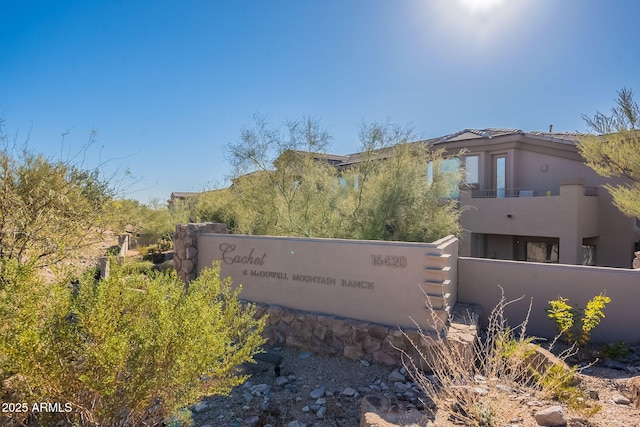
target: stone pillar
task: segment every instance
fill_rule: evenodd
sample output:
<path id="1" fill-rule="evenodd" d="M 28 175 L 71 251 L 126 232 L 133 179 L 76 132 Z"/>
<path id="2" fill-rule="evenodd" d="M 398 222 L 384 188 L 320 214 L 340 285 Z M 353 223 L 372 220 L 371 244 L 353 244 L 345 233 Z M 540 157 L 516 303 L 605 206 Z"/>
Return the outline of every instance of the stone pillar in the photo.
<path id="1" fill-rule="evenodd" d="M 637 251 L 634 253 L 635 257 L 632 265 L 633 269 L 640 269 L 640 251 Z"/>
<path id="2" fill-rule="evenodd" d="M 187 224 L 180 224 L 176 225 L 176 231 L 173 237 L 174 241 L 174 266 L 180 279 L 187 283 L 193 280 L 197 277 L 198 269 L 197 263 L 198 257 L 198 235 L 206 233 L 211 233 L 228 234 L 227 225 L 222 223 L 191 223 Z"/>

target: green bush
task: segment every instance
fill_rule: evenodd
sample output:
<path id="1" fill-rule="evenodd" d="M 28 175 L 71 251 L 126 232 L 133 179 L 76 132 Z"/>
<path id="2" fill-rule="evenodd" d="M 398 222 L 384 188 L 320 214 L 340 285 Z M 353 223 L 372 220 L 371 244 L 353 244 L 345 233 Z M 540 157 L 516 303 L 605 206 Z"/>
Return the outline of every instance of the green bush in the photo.
<path id="1" fill-rule="evenodd" d="M 254 320 L 255 307 L 242 305 L 238 299 L 239 290 L 232 290 L 229 280 L 219 280 L 219 267 L 208 269 L 187 287 L 172 273 L 154 273 L 144 274 L 114 265 L 109 278 L 98 282 L 88 273 L 74 287 L 61 284 L 42 285 L 32 269 L 9 262 L 3 262 L 0 293 L 0 314 L 5 321 L 0 330 L 0 377 L 4 402 L 59 402 L 70 405 L 71 411 L 57 414 L 31 413 L 41 425 L 52 425 L 59 417 L 70 423 L 86 425 L 156 425 L 203 396 L 224 393 L 245 380 L 236 371 L 237 366 L 252 359 L 263 343 L 261 335 L 265 322 Z M 25 421 L 24 414 L 3 414 L 21 422 Z"/>
<path id="2" fill-rule="evenodd" d="M 600 358 L 607 358 L 613 360 L 620 359 L 628 356 L 631 352 L 624 342 L 625 341 L 619 341 L 614 343 L 603 346 L 600 352 Z"/>
<path id="3" fill-rule="evenodd" d="M 122 274 L 128 275 L 137 274 L 144 274 L 146 275 L 151 274 L 154 266 L 153 262 L 135 259 L 131 260 L 125 258 L 119 267 L 115 267 L 121 269 Z M 116 260 L 112 258 L 111 262 L 112 266 Z"/>
<path id="4" fill-rule="evenodd" d="M 611 301 L 610 297 L 601 294 L 596 296 L 587 302 L 585 309 L 576 308 L 568 304 L 568 299 L 559 296 L 558 298 L 549 302 L 549 306 L 546 310 L 549 318 L 555 322 L 559 333 L 570 343 L 576 343 L 579 345 L 585 345 L 590 339 L 590 333 L 592 329 L 596 327 L 605 316 L 603 310 L 606 305 Z M 580 318 L 580 323 L 576 320 Z"/>

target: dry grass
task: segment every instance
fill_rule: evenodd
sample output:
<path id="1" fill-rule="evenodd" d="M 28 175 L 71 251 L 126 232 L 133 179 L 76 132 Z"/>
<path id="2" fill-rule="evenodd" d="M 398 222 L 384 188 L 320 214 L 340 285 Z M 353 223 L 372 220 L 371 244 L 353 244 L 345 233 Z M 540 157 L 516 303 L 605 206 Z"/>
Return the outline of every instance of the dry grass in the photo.
<path id="1" fill-rule="evenodd" d="M 534 337 L 527 336 L 526 330 L 531 304 L 525 320 L 514 328 L 510 328 L 504 315 L 505 308 L 509 305 L 521 301 L 522 297 L 508 302 L 503 295 L 490 314 L 486 331 L 471 344 L 464 345 L 441 334 L 428 334 L 421 332 L 422 347 L 414 343 L 414 348 L 419 355 L 419 361 L 408 357 L 404 366 L 431 402 L 425 402 L 425 407 L 431 408 L 433 418 L 446 419 L 463 425 L 488 427 L 503 424 L 527 414 L 519 415 L 517 405 L 513 405 L 511 392 L 515 390 L 526 391 L 561 401 L 587 417 L 597 412 L 598 408 L 586 407 L 581 392 L 574 384 L 576 370 L 568 368 L 564 360 L 572 354 L 571 349 L 556 358 L 533 343 Z"/>

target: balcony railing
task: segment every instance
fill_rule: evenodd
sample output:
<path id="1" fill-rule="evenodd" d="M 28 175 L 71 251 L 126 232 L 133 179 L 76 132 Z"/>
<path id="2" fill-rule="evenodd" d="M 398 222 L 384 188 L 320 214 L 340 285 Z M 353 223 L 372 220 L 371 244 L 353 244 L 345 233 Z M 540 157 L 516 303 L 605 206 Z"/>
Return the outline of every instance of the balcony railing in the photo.
<path id="1" fill-rule="evenodd" d="M 494 189 L 476 190 L 472 190 L 472 198 L 501 198 L 524 197 L 530 197 L 553 196 L 558 195 L 558 189 L 551 190 L 549 189 L 533 189 L 528 187 L 526 188 L 512 188 Z"/>
<path id="2" fill-rule="evenodd" d="M 544 188 L 540 189 L 534 189 L 530 187 L 526 187 L 522 188 L 487 189 L 481 190 L 471 190 L 471 198 L 504 198 L 523 197 L 527 198 L 534 197 L 557 196 L 559 195 L 559 191 L 557 188 L 553 189 Z M 583 194 L 586 196 L 598 196 L 598 187 L 583 187 Z"/>
<path id="3" fill-rule="evenodd" d="M 599 188 L 597 187 L 583 187 L 583 194 L 586 196 L 598 196 Z"/>

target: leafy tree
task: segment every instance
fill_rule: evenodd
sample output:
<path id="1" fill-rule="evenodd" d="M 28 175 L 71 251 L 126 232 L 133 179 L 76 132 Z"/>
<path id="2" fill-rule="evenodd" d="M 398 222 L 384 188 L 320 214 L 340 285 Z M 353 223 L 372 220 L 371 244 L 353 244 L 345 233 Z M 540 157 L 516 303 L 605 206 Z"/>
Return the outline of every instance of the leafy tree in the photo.
<path id="1" fill-rule="evenodd" d="M 230 159 L 237 173 L 245 173 L 236 177 L 231 188 L 232 201 L 225 210 L 234 220 L 234 231 L 241 233 L 388 240 L 430 241 L 451 233 L 458 234 L 458 211 L 456 203 L 446 192 L 452 182 L 457 184 L 460 177 L 458 172 L 447 172 L 437 166 L 430 178 L 427 172 L 427 163 L 432 162 L 436 165 L 445 160 L 444 154 L 420 143 L 409 143 L 414 137 L 410 128 L 388 123 L 363 123 L 360 135 L 362 152 L 354 157 L 355 161 L 348 165 L 334 166 L 340 161 L 325 153 L 330 136 L 317 120 L 308 118 L 285 123 L 283 133 L 277 128 L 272 128 L 264 117 L 256 116 L 254 128 L 243 128 L 240 140 L 229 147 Z"/>
<path id="2" fill-rule="evenodd" d="M 155 200 L 148 205 L 144 212 L 143 222 L 141 226 L 143 236 L 145 236 L 147 241 L 151 241 L 161 239 L 171 239 L 174 232 L 176 224 L 190 222 L 194 220 L 191 216 L 190 201 L 181 202 L 177 202 L 170 208 L 163 202 Z"/>
<path id="3" fill-rule="evenodd" d="M 356 163 L 342 173 L 354 186 L 349 186 L 354 202 L 349 221 L 356 228 L 350 233 L 353 238 L 379 240 L 432 241 L 449 234 L 459 234 L 459 211 L 457 202 L 451 195 L 452 186 L 457 187 L 461 177 L 459 169 L 451 170 L 441 167 L 449 158 L 440 150 L 434 150 L 423 143 L 409 143 L 415 138 L 411 129 L 393 124 L 383 123 L 364 123 L 360 133 L 363 155 L 362 161 Z M 433 174 L 427 173 L 429 163 Z"/>
<path id="4" fill-rule="evenodd" d="M 202 192 L 197 198 L 194 207 L 194 211 L 193 215 L 196 222 L 211 222 L 226 223 L 229 228 L 236 229 L 236 224 L 233 194 L 230 188 L 219 189 Z"/>
<path id="5" fill-rule="evenodd" d="M 588 166 L 604 177 L 615 177 L 622 178 L 625 182 L 618 184 L 609 184 L 605 186 L 612 195 L 614 203 L 624 214 L 633 217 L 640 217 L 640 109 L 634 98 L 632 90 L 624 88 L 618 92 L 617 104 L 611 110 L 610 114 L 605 114 L 598 111 L 593 117 L 582 115 L 590 129 L 596 133 L 580 137 L 579 150 L 585 159 Z"/>
<path id="6" fill-rule="evenodd" d="M 102 178 L 98 170 L 88 170 L 69 162 L 53 161 L 24 149 L 19 149 L 9 144 L 9 136 L 0 120 L 0 259 L 12 259 L 22 263 L 32 263 L 38 266 L 52 265 L 63 259 L 71 257 L 100 238 L 105 226 L 105 214 L 115 192 L 109 181 Z"/>
<path id="7" fill-rule="evenodd" d="M 236 200 L 235 209 L 237 220 L 237 231 L 242 233 L 311 236 L 327 237 L 323 230 L 321 202 L 316 196 L 320 189 L 330 190 L 332 185 L 338 182 L 327 182 L 327 173 L 328 165 L 325 161 L 313 159 L 317 154 L 325 151 L 330 137 L 327 131 L 321 127 L 317 120 L 310 118 L 285 122 L 284 131 L 272 127 L 264 116 L 255 115 L 253 128 L 242 128 L 240 140 L 236 143 L 228 145 L 229 158 L 236 175 L 231 190 Z"/>
<path id="8" fill-rule="evenodd" d="M 116 199 L 111 202 L 109 210 L 110 217 L 109 222 L 111 227 L 118 232 L 123 232 L 128 229 L 130 229 L 137 234 L 141 231 L 148 208 L 147 206 L 136 200 L 128 199 Z"/>

